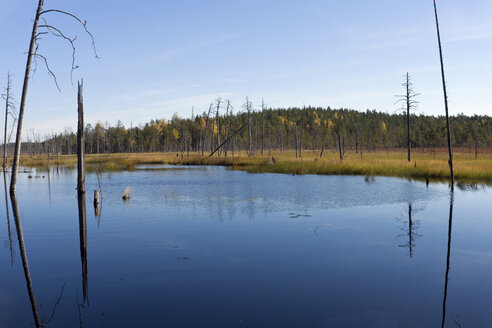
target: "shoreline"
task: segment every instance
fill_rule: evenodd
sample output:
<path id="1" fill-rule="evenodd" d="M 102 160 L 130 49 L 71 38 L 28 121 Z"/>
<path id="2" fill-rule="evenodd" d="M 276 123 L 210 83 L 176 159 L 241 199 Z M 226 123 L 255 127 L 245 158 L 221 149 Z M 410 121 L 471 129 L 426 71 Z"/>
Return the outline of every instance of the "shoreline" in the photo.
<path id="1" fill-rule="evenodd" d="M 235 170 L 241 170 L 251 173 L 268 173 L 291 174 L 375 176 L 408 178 L 417 180 L 444 181 L 449 180 L 449 169 L 445 153 L 415 153 L 411 162 L 403 158 L 403 151 L 386 151 L 366 152 L 361 155 L 354 152 L 347 152 L 343 161 L 339 160 L 338 153 L 326 150 L 321 159 L 318 151 L 303 151 L 303 158 L 296 158 L 294 151 L 272 152 L 270 157 L 265 154 L 261 156 L 249 157 L 243 152 L 235 154 L 234 159 L 231 155 L 210 157 L 206 155 L 202 156 L 195 153 L 164 153 L 126 153 L 104 154 L 86 154 L 87 172 L 128 171 L 135 170 L 137 165 L 159 164 L 180 165 L 200 165 L 225 166 Z M 492 184 L 492 154 L 481 154 L 477 160 L 471 153 L 454 153 L 455 178 L 456 182 L 466 182 Z M 35 156 L 23 155 L 20 162 L 21 166 L 48 169 L 48 155 Z M 58 166 L 75 167 L 77 162 L 76 155 L 50 155 L 50 166 Z"/>

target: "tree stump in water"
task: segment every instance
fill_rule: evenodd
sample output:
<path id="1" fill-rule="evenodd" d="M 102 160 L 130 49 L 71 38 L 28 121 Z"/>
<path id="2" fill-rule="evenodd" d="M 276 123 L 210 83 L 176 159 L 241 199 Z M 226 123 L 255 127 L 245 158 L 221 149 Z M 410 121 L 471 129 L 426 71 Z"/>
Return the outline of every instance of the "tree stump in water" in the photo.
<path id="1" fill-rule="evenodd" d="M 94 197 L 93 204 L 94 202 L 94 207 L 97 208 L 99 207 L 100 199 L 100 195 L 98 190 L 94 190 Z"/>

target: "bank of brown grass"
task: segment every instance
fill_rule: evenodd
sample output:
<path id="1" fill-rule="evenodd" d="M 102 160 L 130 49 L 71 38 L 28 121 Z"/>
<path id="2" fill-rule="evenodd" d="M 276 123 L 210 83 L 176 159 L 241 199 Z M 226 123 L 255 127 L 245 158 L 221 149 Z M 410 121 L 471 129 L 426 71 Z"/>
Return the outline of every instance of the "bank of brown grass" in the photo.
<path id="1" fill-rule="evenodd" d="M 221 165 L 252 172 L 262 172 L 296 174 L 351 175 L 382 176 L 391 176 L 421 179 L 425 178 L 443 180 L 449 179 L 449 171 L 446 153 L 441 151 L 437 152 L 413 152 L 410 164 L 406 159 L 406 153 L 402 150 L 389 150 L 387 151 L 365 152 L 361 155 L 352 151 L 345 154 L 344 160 L 340 161 L 338 153 L 331 151 L 325 151 L 321 159 L 318 151 L 304 151 L 302 158 L 295 158 L 295 151 L 273 151 L 270 157 L 266 154 L 249 157 L 243 152 L 235 154 L 234 159 L 229 153 L 227 157 L 221 156 L 208 157 L 190 153 L 190 154 L 165 153 L 102 154 L 92 155 L 86 155 L 87 170 L 91 171 L 100 166 L 103 171 L 134 170 L 138 165 L 151 164 L 196 165 Z M 473 153 L 465 152 L 455 152 L 454 157 L 455 175 L 456 181 L 467 181 L 487 183 L 492 183 L 492 154 L 488 153 L 482 154 L 476 160 Z M 46 167 L 48 163 L 47 156 L 22 156 L 21 165 L 28 167 Z M 50 156 L 50 165 L 75 166 L 77 161 L 75 155 Z"/>

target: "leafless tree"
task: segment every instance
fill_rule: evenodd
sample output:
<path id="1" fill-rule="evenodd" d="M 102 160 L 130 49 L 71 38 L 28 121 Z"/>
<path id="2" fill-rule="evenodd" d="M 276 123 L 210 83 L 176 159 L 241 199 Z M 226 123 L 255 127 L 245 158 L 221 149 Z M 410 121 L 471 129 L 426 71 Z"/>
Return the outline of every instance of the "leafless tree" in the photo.
<path id="1" fill-rule="evenodd" d="M 454 191 L 454 180 L 452 148 L 451 144 L 450 129 L 449 117 L 448 102 L 447 91 L 445 79 L 445 75 L 443 59 L 443 55 L 441 41 L 439 25 L 438 14 L 437 9 L 436 0 L 433 0 L 435 17 L 437 35 L 438 41 L 440 62 L 441 68 L 441 72 L 443 91 L 445 108 L 446 122 L 447 140 L 449 156 L 449 162 L 448 160 L 450 170 L 451 190 Z"/>
<path id="2" fill-rule="evenodd" d="M 219 96 L 216 100 L 217 105 L 216 106 L 216 116 L 217 134 L 217 144 L 218 146 L 221 145 L 220 138 L 220 112 L 219 114 L 221 103 L 221 99 Z M 218 156 L 220 157 L 220 150 L 219 148 Z"/>
<path id="3" fill-rule="evenodd" d="M 84 124 L 83 97 L 83 82 L 78 82 L 78 116 L 77 139 L 77 176 L 77 188 L 78 194 L 85 194 L 85 147 Z"/>
<path id="4" fill-rule="evenodd" d="M 212 109 L 213 103 L 211 103 L 209 107 L 206 119 L 205 124 L 204 130 L 202 136 L 202 148 L 201 146 L 202 157 L 204 154 L 204 152 L 206 137 L 208 125 L 209 120 L 211 111 Z"/>
<path id="5" fill-rule="evenodd" d="M 413 82 L 412 84 L 408 71 L 405 76 L 405 82 L 401 85 L 405 87 L 406 93 L 403 95 L 397 95 L 398 99 L 397 103 L 403 103 L 401 110 L 405 111 L 407 116 L 407 142 L 408 158 L 408 162 L 412 161 L 411 160 L 411 149 L 410 126 L 410 112 L 412 109 L 416 109 L 418 102 L 414 99 L 420 94 L 416 94 L 413 89 Z"/>
<path id="6" fill-rule="evenodd" d="M 265 106 L 264 100 L 262 97 L 262 103 L 261 107 L 262 111 L 261 113 L 262 125 L 261 146 L 261 155 L 263 155 L 265 142 L 265 126 L 264 122 Z"/>
<path id="7" fill-rule="evenodd" d="M 10 139 L 11 138 L 7 139 L 8 122 L 8 118 L 9 114 L 12 118 L 15 125 L 16 119 L 15 107 L 14 98 L 12 92 L 12 75 L 8 72 L 7 79 L 7 86 L 3 95 L 2 93 L 2 97 L 5 101 L 5 119 L 4 134 L 3 157 L 3 170 L 6 171 L 7 167 L 7 145 Z"/>
<path id="8" fill-rule="evenodd" d="M 13 163 L 12 168 L 12 174 L 10 188 L 11 191 L 15 191 L 20 158 L 21 144 L 22 127 L 28 88 L 30 78 L 32 62 L 35 62 L 34 71 L 36 68 L 38 59 L 43 62 L 49 74 L 53 79 L 58 89 L 59 87 L 56 76 L 49 66 L 47 58 L 39 52 L 39 42 L 43 35 L 52 35 L 60 38 L 68 42 L 72 49 L 72 63 L 71 72 L 77 68 L 75 61 L 75 43 L 76 37 L 72 38 L 65 35 L 60 28 L 51 25 L 45 17 L 51 14 L 58 14 L 70 17 L 80 24 L 91 39 L 95 57 L 98 58 L 96 50 L 94 38 L 87 28 L 86 21 L 81 19 L 72 13 L 56 9 L 43 10 L 44 0 L 39 0 L 34 20 L 27 58 L 20 104 Z M 41 19 L 41 26 L 39 23 Z"/>
<path id="9" fill-rule="evenodd" d="M 246 102 L 243 106 L 244 108 L 247 112 L 248 133 L 248 139 L 249 149 L 248 156 L 252 156 L 253 155 L 252 151 L 252 136 L 251 123 L 251 119 L 252 103 L 250 102 L 248 97 L 246 97 Z"/>

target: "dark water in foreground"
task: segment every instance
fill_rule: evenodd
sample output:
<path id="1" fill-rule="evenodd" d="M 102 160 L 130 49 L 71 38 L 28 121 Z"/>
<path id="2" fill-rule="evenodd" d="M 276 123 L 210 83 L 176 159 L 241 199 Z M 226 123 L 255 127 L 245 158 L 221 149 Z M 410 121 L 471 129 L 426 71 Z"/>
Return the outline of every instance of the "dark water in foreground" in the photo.
<path id="1" fill-rule="evenodd" d="M 103 199 L 100 216 L 95 216 L 91 191 L 97 187 L 96 175 L 88 175 L 85 221 L 83 203 L 76 200 L 76 172 L 60 168 L 51 172 L 49 181 L 46 173 L 21 174 L 16 197 L 20 220 L 14 219 L 12 203 L 8 200 L 9 218 L 2 195 L 0 229 L 0 327 L 35 327 L 36 321 L 48 327 L 439 327 L 447 327 L 492 327 L 492 273 L 492 189 L 457 190 L 452 198 L 446 185 L 415 182 L 394 178 L 377 178 L 373 181 L 360 177 L 251 174 L 217 167 L 171 168 L 164 170 L 149 167 L 145 170 L 107 174 L 102 177 Z M 130 185 L 132 197 L 127 203 L 121 199 L 122 191 Z"/>

